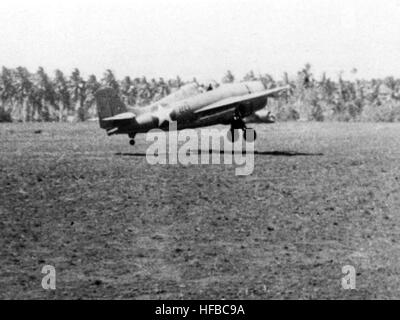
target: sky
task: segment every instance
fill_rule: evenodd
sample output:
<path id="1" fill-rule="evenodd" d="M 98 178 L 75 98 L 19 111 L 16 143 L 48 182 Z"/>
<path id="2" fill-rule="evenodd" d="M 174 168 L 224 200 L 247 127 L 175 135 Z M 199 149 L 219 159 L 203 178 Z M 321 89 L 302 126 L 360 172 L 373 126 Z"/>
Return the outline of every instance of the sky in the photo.
<path id="1" fill-rule="evenodd" d="M 94 74 L 100 77 L 107 68 L 113 70 L 119 79 L 127 75 L 134 77 L 142 76 L 171 78 L 178 75 L 187 80 L 192 78 L 220 80 L 227 69 L 240 78 L 250 69 L 257 73 L 268 73 L 279 79 L 286 70 L 291 77 L 307 63 L 311 64 L 315 76 L 319 77 L 324 71 L 334 79 L 341 71 L 345 77 L 372 78 L 391 76 L 400 77 L 400 0 L 169 0 L 70 0 L 66 1 L 50 0 L 0 0 L 0 64 L 9 67 L 25 66 L 32 72 L 42 65 L 51 75 L 57 68 L 68 74 L 76 67 L 85 75 Z M 357 68 L 357 74 L 350 73 L 353 68 Z"/>

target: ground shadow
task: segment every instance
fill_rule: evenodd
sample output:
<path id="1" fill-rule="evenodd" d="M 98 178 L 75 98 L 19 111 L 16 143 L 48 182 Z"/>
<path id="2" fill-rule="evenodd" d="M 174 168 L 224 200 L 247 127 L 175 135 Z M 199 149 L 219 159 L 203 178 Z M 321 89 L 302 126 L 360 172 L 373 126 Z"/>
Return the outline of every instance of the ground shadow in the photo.
<path id="1" fill-rule="evenodd" d="M 276 156 L 283 156 L 287 157 L 300 156 L 323 156 L 323 153 L 308 153 L 292 151 L 259 151 L 255 150 L 254 153 L 255 155 Z M 228 153 L 232 154 L 232 152 L 233 151 L 215 150 L 210 149 L 208 150 L 203 150 L 197 149 L 199 150 L 194 150 L 190 152 L 193 154 L 197 154 L 199 155 L 203 153 L 216 154 L 223 154 Z M 114 155 L 121 156 L 144 157 L 146 157 L 146 153 L 139 153 L 141 152 L 133 153 L 126 153 L 119 152 Z M 246 150 L 241 150 L 243 151 L 234 151 L 233 153 L 236 154 L 246 154 Z"/>
<path id="2" fill-rule="evenodd" d="M 139 157 L 146 157 L 146 153 L 126 153 L 118 152 L 114 154 L 117 156 L 124 156 Z"/>
<path id="3" fill-rule="evenodd" d="M 321 156 L 324 154 L 320 153 L 307 153 L 291 151 L 259 151 L 255 150 L 254 153 L 256 155 L 278 156 L 289 156 L 287 157 L 294 156 Z M 217 150 L 209 149 L 208 151 L 211 154 L 217 153 L 221 154 L 230 153 L 233 151 Z M 198 150 L 200 149 L 196 150 L 190 151 L 195 154 L 207 153 L 207 151 L 206 150 Z M 235 154 L 245 154 L 247 150 L 239 150 L 233 152 Z"/>

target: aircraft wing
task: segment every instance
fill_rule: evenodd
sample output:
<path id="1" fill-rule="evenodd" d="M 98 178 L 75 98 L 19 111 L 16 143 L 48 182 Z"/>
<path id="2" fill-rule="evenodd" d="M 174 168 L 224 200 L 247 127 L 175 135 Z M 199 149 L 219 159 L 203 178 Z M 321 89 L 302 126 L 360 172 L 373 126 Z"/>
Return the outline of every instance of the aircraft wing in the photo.
<path id="1" fill-rule="evenodd" d="M 263 99 L 265 99 L 271 96 L 274 96 L 283 91 L 289 89 L 289 86 L 281 87 L 254 93 L 248 94 L 243 96 L 227 98 L 217 102 L 204 107 L 195 111 L 194 113 L 198 114 L 214 112 L 220 112 L 229 110 L 234 109 L 240 105 L 245 105 Z"/>

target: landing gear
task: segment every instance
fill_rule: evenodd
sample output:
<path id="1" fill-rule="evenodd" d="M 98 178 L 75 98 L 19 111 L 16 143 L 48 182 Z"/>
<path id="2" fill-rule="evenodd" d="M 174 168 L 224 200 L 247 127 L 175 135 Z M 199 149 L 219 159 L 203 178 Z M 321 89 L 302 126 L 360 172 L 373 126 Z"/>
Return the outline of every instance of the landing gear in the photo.
<path id="1" fill-rule="evenodd" d="M 129 142 L 131 146 L 134 146 L 135 144 L 135 140 L 134 140 L 136 133 L 130 133 L 129 136 L 131 138 Z"/>
<path id="2" fill-rule="evenodd" d="M 254 142 L 256 140 L 257 134 L 256 136 L 256 131 L 252 128 L 246 128 L 245 130 L 244 128 L 243 136 L 244 140 L 246 140 L 248 142 Z"/>
<path id="3" fill-rule="evenodd" d="M 256 133 L 254 129 L 250 128 L 248 128 L 242 119 L 239 115 L 235 115 L 231 124 L 231 127 L 227 134 L 227 137 L 229 141 L 233 143 L 237 141 L 239 137 L 239 130 L 243 130 L 243 137 L 245 141 L 250 142 L 254 142 L 256 139 Z"/>
<path id="4" fill-rule="evenodd" d="M 229 131 L 227 133 L 227 137 L 229 141 L 233 143 L 237 141 L 239 137 L 239 131 L 237 129 L 233 129 L 232 126 Z"/>

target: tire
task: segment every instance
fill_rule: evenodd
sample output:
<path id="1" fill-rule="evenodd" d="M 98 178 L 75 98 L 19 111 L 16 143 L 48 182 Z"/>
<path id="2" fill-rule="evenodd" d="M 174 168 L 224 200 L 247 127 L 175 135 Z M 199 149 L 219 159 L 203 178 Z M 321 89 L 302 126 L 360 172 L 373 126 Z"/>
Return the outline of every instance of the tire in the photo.
<path id="1" fill-rule="evenodd" d="M 228 141 L 232 142 L 236 142 L 239 138 L 239 130 L 237 129 L 230 129 L 229 131 L 228 129 L 227 135 Z"/>
<path id="2" fill-rule="evenodd" d="M 135 140 L 131 139 L 129 142 L 131 146 L 134 146 L 135 144 Z"/>
<path id="3" fill-rule="evenodd" d="M 256 132 L 254 129 L 250 128 L 246 129 L 244 131 L 243 137 L 245 141 L 249 142 L 253 142 L 255 141 L 257 137 Z"/>

